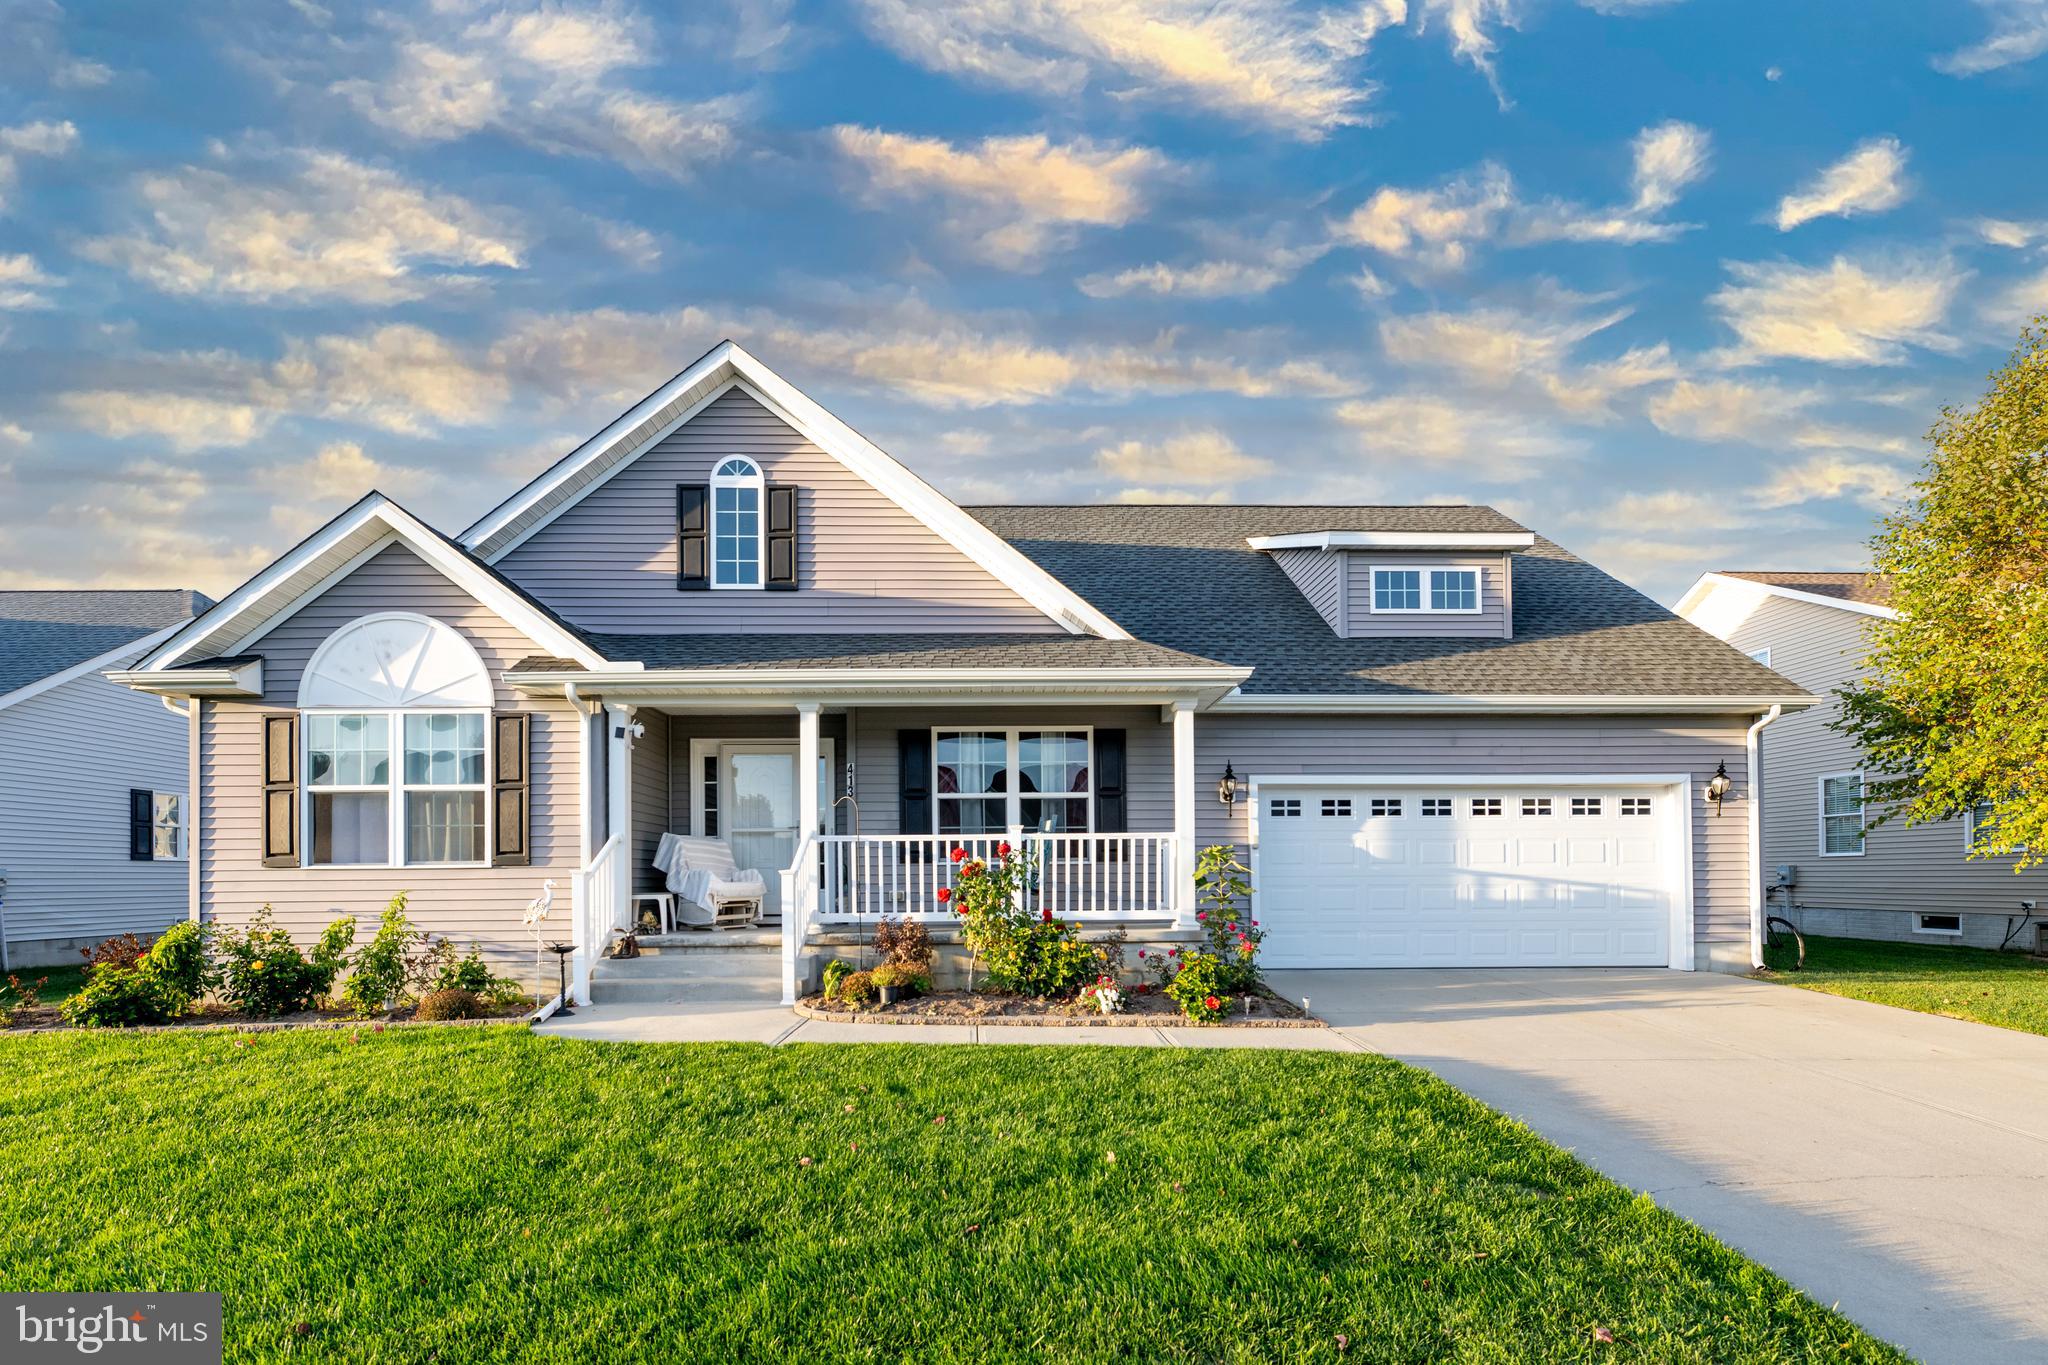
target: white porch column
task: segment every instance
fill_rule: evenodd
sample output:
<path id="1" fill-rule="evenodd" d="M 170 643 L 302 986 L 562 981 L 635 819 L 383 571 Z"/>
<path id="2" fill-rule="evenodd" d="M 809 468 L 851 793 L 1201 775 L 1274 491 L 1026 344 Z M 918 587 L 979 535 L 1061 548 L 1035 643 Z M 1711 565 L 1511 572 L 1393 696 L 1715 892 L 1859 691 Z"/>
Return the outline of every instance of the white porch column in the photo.
<path id="1" fill-rule="evenodd" d="M 633 853 L 631 847 L 633 836 L 631 800 L 632 791 L 631 728 L 634 723 L 635 707 L 607 703 L 605 707 L 606 732 L 608 745 L 607 837 L 619 837 L 623 856 L 615 860 L 615 903 L 619 916 L 630 915 Z"/>
<path id="2" fill-rule="evenodd" d="M 1175 925 L 1183 928 L 1192 924 L 1195 911 L 1196 811 L 1194 702 L 1182 701 L 1173 704 L 1173 799 L 1176 865 L 1174 891 Z"/>
<path id="3" fill-rule="evenodd" d="M 797 789 L 799 808 L 798 840 L 819 832 L 818 810 L 820 795 L 818 768 L 821 753 L 820 726 L 821 707 L 819 703 L 798 703 L 797 708 L 799 723 L 799 763 Z"/>

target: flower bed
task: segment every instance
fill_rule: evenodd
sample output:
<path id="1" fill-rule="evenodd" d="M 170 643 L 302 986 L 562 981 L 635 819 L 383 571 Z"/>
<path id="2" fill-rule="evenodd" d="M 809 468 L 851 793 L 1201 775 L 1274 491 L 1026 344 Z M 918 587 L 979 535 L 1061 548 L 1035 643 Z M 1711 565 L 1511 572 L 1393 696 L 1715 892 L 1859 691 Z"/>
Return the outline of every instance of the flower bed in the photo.
<path id="1" fill-rule="evenodd" d="M 801 999 L 795 1008 L 798 1014 L 823 1021 L 910 1025 L 963 1023 L 1052 1027 L 1326 1028 L 1325 1024 L 1293 1003 L 1262 988 L 1234 1000 L 1232 1013 L 1211 1023 L 1190 1019 L 1172 999 L 1160 993 L 1125 991 L 1120 1011 L 1104 1014 L 1075 1000 L 1047 999 L 997 991 L 937 991 L 887 1005 L 852 1006 L 816 993 Z"/>
<path id="2" fill-rule="evenodd" d="M 417 1005 L 368 1018 L 349 1008 L 330 1007 L 278 1015 L 255 1015 L 220 1004 L 203 1004 L 188 1013 L 158 1024 L 125 1026 L 121 1032 L 166 1032 L 200 1030 L 264 1031 L 273 1029 L 406 1026 L 430 1026 L 442 1024 L 502 1024 L 531 1018 L 537 1007 L 528 1000 L 502 1003 L 483 1002 L 481 1015 L 464 1019 L 417 1019 Z M 87 1032 L 89 1027 L 67 1022 L 55 1006 L 16 1009 L 7 1020 L 0 1020 L 0 1032 Z"/>

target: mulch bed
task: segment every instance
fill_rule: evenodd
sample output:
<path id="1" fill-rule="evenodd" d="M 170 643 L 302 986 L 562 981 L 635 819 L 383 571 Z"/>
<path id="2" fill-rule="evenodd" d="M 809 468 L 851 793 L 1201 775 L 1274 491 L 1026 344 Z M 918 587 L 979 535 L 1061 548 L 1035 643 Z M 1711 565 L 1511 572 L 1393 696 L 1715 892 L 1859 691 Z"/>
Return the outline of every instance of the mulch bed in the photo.
<path id="1" fill-rule="evenodd" d="M 904 1025 L 972 1024 L 1049 1027 L 1326 1028 L 1326 1024 L 1291 1002 L 1268 992 L 1255 993 L 1221 1024 L 1198 1024 L 1184 1016 L 1171 999 L 1159 993 L 1125 993 L 1126 1010 L 1110 1016 L 1086 1010 L 1073 1001 L 1043 1000 L 994 992 L 955 991 L 935 992 L 887 1006 L 877 1004 L 855 1009 L 815 994 L 802 998 L 794 1008 L 800 1016 L 825 1021 Z"/>
<path id="2" fill-rule="evenodd" d="M 85 1029 L 66 1023 L 55 1006 L 16 1009 L 11 1023 L 1 1033 L 99 1032 L 106 1033 L 145 1033 L 199 1031 L 271 1031 L 287 1029 L 419 1027 L 495 1024 L 524 1020 L 535 1014 L 535 1006 L 523 1003 L 506 1006 L 485 1005 L 486 1014 L 475 1019 L 424 1021 L 414 1018 L 412 1009 L 365 1017 L 340 1007 L 265 1017 L 250 1016 L 223 1006 L 203 1006 L 192 1014 L 166 1024 L 117 1028 Z"/>

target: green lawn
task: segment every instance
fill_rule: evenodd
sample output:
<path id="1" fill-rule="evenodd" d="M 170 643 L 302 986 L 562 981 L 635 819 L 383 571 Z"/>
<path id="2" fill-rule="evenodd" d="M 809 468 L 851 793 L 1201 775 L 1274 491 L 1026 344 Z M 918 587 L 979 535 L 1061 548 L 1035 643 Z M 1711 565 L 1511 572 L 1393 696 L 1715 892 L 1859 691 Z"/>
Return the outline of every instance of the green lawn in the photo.
<path id="1" fill-rule="evenodd" d="M 1965 947 L 1808 937 L 1805 970 L 1789 970 L 1797 956 L 1791 944 L 1766 951 L 1769 979 L 1784 984 L 1915 1010 L 2048 1035 L 2048 964 L 2019 955 Z"/>
<path id="2" fill-rule="evenodd" d="M 226 1296 L 228 1360 L 414 1361 L 1337 1360 L 1402 1361 L 1898 1361 L 1904 1358 L 1742 1257 L 1422 1072 L 1375 1056 L 1079 1047 L 600 1045 L 541 1039 L 513 1026 L 441 1030 L 0 1038 L 0 1222 L 10 1289 L 207 1288 Z"/>

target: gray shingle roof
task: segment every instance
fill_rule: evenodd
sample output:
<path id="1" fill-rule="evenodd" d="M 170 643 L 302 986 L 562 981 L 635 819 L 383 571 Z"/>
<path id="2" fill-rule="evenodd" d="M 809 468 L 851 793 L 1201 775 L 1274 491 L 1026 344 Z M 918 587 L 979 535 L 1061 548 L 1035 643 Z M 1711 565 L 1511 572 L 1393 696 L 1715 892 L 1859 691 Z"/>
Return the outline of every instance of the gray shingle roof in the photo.
<path id="1" fill-rule="evenodd" d="M 180 622 L 211 606 L 211 600 L 190 590 L 84 590 L 72 591 L 0 590 L 0 693 L 11 692 Z"/>
<path id="2" fill-rule="evenodd" d="M 1868 605 L 1889 605 L 1890 585 L 1882 575 L 1859 571 L 1722 571 L 1725 576 Z"/>
<path id="3" fill-rule="evenodd" d="M 1533 549 L 1513 555 L 1514 622 L 1512 639 L 1426 638 L 1343 639 L 1337 636 L 1269 556 L 1248 548 L 1249 536 L 1324 531 L 1510 532 L 1527 529 L 1489 507 L 1121 506 L 984 506 L 967 510 L 1140 639 L 1202 657 L 1256 668 L 1245 693 L 1397 695 L 1593 695 L 1795 697 L 1798 687 L 1540 535 Z"/>
<path id="4" fill-rule="evenodd" d="M 944 634 L 734 634 L 590 635 L 589 640 L 607 659 L 639 662 L 658 669 L 831 668 L 989 668 L 1138 667 L 1169 668 L 1214 666 L 1214 662 L 1155 644 L 1065 635 L 983 635 L 952 633 Z M 520 661 L 516 668 L 538 670 L 580 667 L 570 662 L 540 656 Z"/>

